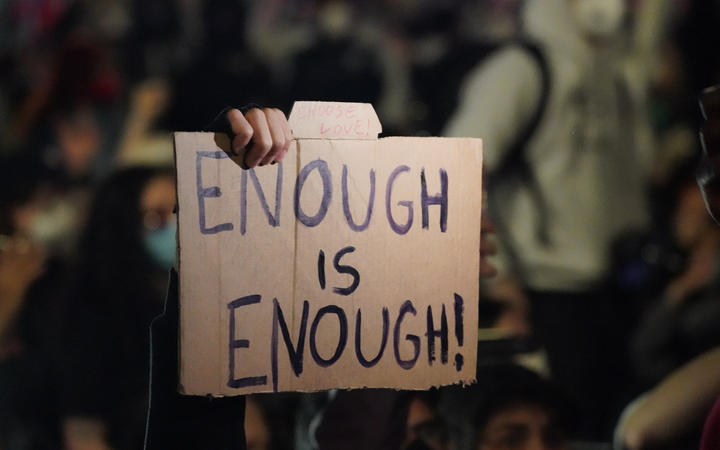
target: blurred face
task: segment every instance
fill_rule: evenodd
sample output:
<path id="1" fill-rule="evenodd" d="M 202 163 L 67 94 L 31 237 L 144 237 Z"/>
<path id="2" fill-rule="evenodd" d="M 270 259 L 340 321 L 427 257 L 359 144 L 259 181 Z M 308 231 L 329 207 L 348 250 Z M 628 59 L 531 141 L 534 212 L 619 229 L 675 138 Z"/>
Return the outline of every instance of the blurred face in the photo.
<path id="1" fill-rule="evenodd" d="M 74 176 L 86 175 L 91 169 L 96 154 L 102 142 L 101 130 L 94 113 L 88 109 L 73 114 L 69 117 L 63 117 L 57 120 L 55 126 L 58 143 L 61 149 L 63 162 L 68 173 Z"/>
<path id="2" fill-rule="evenodd" d="M 158 268 L 168 269 L 173 265 L 176 255 L 176 222 L 173 212 L 175 201 L 175 186 L 172 176 L 158 176 L 149 181 L 141 196 L 140 205 L 143 221 L 143 238 L 146 251 Z"/>
<path id="3" fill-rule="evenodd" d="M 140 207 L 143 214 L 143 224 L 146 230 L 154 230 L 162 227 L 171 221 L 174 221 L 173 212 L 176 199 L 174 179 L 169 176 L 157 176 L 148 182 L 141 196 Z"/>
<path id="4" fill-rule="evenodd" d="M 531 405 L 518 405 L 504 409 L 492 417 L 481 434 L 481 438 L 476 450 L 567 450 L 566 440 L 562 432 L 552 423 L 548 414 L 544 409 Z"/>
<path id="5" fill-rule="evenodd" d="M 446 450 L 449 446 L 444 424 L 440 419 L 435 411 L 429 407 L 426 403 L 418 398 L 412 398 L 408 411 L 406 445 L 412 443 L 413 441 L 420 440 L 431 450 Z"/>

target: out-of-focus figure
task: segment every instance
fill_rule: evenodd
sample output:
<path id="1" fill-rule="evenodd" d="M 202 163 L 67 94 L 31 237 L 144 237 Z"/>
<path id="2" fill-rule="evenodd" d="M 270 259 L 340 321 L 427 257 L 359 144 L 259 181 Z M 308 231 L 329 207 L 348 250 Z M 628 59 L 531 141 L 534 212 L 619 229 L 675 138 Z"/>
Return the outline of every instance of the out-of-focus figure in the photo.
<path id="1" fill-rule="evenodd" d="M 142 448 L 144 435 L 148 397 L 149 349 L 149 327 L 151 319 L 161 312 L 168 270 L 174 262 L 176 249 L 174 209 L 175 201 L 175 185 L 171 170 L 161 168 L 135 167 L 118 171 L 100 186 L 92 204 L 81 242 L 64 333 L 64 362 L 61 368 L 61 385 L 60 398 L 66 449 L 80 448 L 84 445 L 94 445 L 98 448 L 129 449 Z"/>
<path id="2" fill-rule="evenodd" d="M 470 73 L 463 90 L 460 107 L 450 121 L 445 134 L 452 136 L 473 136 L 483 138 L 485 164 L 489 172 L 490 213 L 498 224 L 505 263 L 504 276 L 514 278 L 525 287 L 532 307 L 534 331 L 547 349 L 552 375 L 587 409 L 587 437 L 597 437 L 612 415 L 609 402 L 617 392 L 613 384 L 621 379 L 624 366 L 623 317 L 619 317 L 605 284 L 610 264 L 610 244 L 623 231 L 644 226 L 649 221 L 645 191 L 653 160 L 649 127 L 645 115 L 646 72 L 655 37 L 647 31 L 660 26 L 664 12 L 660 2 L 642 2 L 632 30 L 627 29 L 626 1 L 620 0 L 529 0 L 523 12 L 525 36 L 516 44 L 503 48 Z"/>
<path id="3" fill-rule="evenodd" d="M 56 370 L 62 354 L 57 344 L 60 324 L 58 319 L 65 306 L 66 270 L 78 218 L 65 199 L 63 186 L 56 174 L 41 163 L 29 156 L 9 156 L 0 160 L 0 447 L 49 449 L 60 447 L 59 429 L 58 424 Z"/>
<path id="4" fill-rule="evenodd" d="M 712 221 L 705 210 L 702 198 L 694 179 L 686 176 L 680 184 L 675 210 L 672 220 L 673 241 L 678 248 L 684 262 L 674 274 L 665 280 L 665 286 L 661 293 L 654 297 L 643 313 L 630 341 L 632 362 L 639 380 L 645 388 L 653 386 L 690 359 L 720 344 L 720 332 L 716 324 L 720 318 L 720 279 L 718 269 L 720 258 L 720 229 Z M 647 253 L 653 250 L 647 246 L 641 250 Z"/>
<path id="5" fill-rule="evenodd" d="M 561 393 L 555 386 L 531 372 L 516 366 L 508 366 L 491 369 L 480 380 L 485 385 L 475 390 L 475 394 L 480 394 L 474 421 L 476 436 L 474 450 L 503 450 L 518 449 L 565 450 L 570 448 L 570 440 L 573 429 L 572 410 Z"/>

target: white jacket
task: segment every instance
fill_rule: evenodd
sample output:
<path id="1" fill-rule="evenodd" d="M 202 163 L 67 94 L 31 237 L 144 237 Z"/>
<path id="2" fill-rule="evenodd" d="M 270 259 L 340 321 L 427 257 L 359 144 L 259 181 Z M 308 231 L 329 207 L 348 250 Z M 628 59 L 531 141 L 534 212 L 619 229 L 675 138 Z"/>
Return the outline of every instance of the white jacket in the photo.
<path id="1" fill-rule="evenodd" d="M 522 265 L 526 283 L 532 288 L 542 290 L 586 290 L 602 280 L 609 266 L 609 246 L 621 231 L 646 225 L 648 218 L 645 187 L 652 160 L 649 128 L 646 122 L 642 64 L 632 66 L 627 43 L 619 42 L 612 48 L 599 49 L 588 45 L 572 21 L 567 0 L 528 0 L 523 16 L 526 35 L 541 46 L 549 67 L 550 90 L 543 116 L 525 151 L 547 206 L 549 245 L 543 245 L 537 240 L 538 214 L 526 189 L 520 189 L 498 201 L 502 210 L 502 224 L 506 226 Z M 530 119 L 541 98 L 541 72 L 536 62 L 524 49 L 510 45 L 492 55 L 469 74 L 461 92 L 461 104 L 448 124 L 445 135 L 479 137 L 483 139 L 485 166 L 490 173 L 497 168 L 516 136 Z"/>

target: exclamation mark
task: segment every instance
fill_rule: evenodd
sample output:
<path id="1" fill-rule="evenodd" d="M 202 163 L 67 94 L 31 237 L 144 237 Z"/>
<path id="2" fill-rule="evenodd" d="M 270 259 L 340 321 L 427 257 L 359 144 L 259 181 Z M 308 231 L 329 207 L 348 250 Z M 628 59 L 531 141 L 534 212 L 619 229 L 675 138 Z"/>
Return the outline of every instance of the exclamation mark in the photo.
<path id="1" fill-rule="evenodd" d="M 455 332 L 459 347 L 463 347 L 464 335 L 463 320 L 464 302 L 463 298 L 459 294 L 455 293 L 454 294 L 455 329 Z M 457 372 L 461 371 L 464 363 L 464 356 L 460 353 L 456 353 L 455 358 L 455 364 Z"/>
<path id="2" fill-rule="evenodd" d="M 324 290 L 326 286 L 325 271 L 325 255 L 323 250 L 319 250 L 318 261 L 317 267 L 319 283 L 322 290 Z"/>

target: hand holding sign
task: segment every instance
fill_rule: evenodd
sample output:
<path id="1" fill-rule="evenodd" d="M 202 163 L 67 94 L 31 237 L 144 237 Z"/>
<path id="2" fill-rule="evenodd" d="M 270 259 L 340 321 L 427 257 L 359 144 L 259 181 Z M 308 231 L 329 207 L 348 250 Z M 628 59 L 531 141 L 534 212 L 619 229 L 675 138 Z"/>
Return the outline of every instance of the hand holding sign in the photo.
<path id="1" fill-rule="evenodd" d="M 233 133 L 231 145 L 232 159 L 245 169 L 251 168 L 281 161 L 289 149 L 293 139 L 291 130 L 284 113 L 276 108 L 252 108 L 244 114 L 238 109 L 233 108 L 226 112 L 226 117 Z"/>

